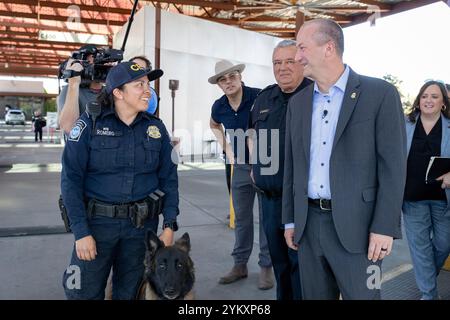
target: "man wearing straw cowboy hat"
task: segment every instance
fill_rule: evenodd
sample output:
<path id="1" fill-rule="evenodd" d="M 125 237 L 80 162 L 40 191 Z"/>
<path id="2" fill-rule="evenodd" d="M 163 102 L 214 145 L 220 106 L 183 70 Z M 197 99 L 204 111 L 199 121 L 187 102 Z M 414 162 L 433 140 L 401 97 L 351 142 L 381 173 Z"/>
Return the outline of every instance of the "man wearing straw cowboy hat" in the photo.
<path id="1" fill-rule="evenodd" d="M 245 86 L 242 82 L 241 74 L 245 68 L 244 64 L 233 64 L 226 60 L 216 62 L 214 75 L 208 79 L 209 83 L 218 85 L 224 93 L 222 97 L 215 101 L 211 109 L 210 127 L 226 154 L 226 163 L 233 164 L 233 174 L 231 186 L 233 203 L 235 214 L 235 244 L 232 254 L 234 261 L 234 265 L 230 272 L 218 280 L 220 284 L 229 284 L 248 276 L 247 264 L 253 245 L 253 208 L 255 193 L 250 175 L 251 167 L 249 163 L 249 154 L 246 144 L 245 132 L 247 129 L 251 107 L 260 90 Z M 258 287 L 262 290 L 271 289 L 274 284 L 271 262 L 265 235 L 260 222 L 259 235 L 260 245 L 259 264 L 261 268 Z M 231 143 L 227 142 L 223 127 L 224 127 Z"/>

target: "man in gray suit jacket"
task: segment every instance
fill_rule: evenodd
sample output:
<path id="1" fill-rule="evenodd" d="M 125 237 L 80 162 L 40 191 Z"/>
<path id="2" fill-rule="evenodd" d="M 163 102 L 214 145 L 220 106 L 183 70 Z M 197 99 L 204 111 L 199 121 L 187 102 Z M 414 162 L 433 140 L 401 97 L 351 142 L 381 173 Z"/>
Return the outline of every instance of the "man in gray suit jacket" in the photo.
<path id="1" fill-rule="evenodd" d="M 406 173 L 406 139 L 404 118 L 399 95 L 395 87 L 384 81 L 359 75 L 342 62 L 344 42 L 342 28 L 332 20 L 318 19 L 306 22 L 297 33 L 297 58 L 304 67 L 304 75 L 316 81 L 293 97 L 289 102 L 286 121 L 286 140 L 283 203 L 283 222 L 285 226 L 285 236 L 288 246 L 298 250 L 300 273 L 304 299 L 338 299 L 340 293 L 343 299 L 380 299 L 381 260 L 391 252 L 394 238 L 401 238 L 400 217 Z"/>

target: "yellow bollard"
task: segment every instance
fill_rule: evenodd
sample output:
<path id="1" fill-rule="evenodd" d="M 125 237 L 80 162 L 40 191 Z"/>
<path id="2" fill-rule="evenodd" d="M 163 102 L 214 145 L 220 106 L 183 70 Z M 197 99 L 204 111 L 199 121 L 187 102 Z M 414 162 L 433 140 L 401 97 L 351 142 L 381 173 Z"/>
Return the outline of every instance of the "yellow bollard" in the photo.
<path id="1" fill-rule="evenodd" d="M 450 256 L 449 256 L 446 261 L 442 269 L 447 270 L 445 271 L 450 271 Z"/>
<path id="2" fill-rule="evenodd" d="M 231 165 L 230 184 L 230 209 L 229 214 L 230 212 L 229 227 L 232 229 L 236 228 L 235 227 L 235 214 L 233 205 L 232 194 L 232 188 L 231 188 L 233 176 L 233 165 Z"/>

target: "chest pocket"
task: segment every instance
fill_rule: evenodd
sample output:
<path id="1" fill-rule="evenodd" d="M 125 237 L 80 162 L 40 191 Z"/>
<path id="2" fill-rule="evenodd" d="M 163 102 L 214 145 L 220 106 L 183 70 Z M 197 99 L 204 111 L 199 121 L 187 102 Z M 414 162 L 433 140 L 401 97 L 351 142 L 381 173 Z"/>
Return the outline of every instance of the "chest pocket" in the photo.
<path id="1" fill-rule="evenodd" d="M 144 163 L 147 169 L 155 170 L 159 165 L 159 159 L 161 147 L 161 143 L 160 140 L 152 139 L 154 140 L 145 140 L 143 141 L 143 145 L 145 157 Z"/>
<path id="2" fill-rule="evenodd" d="M 117 138 L 107 137 L 109 138 L 101 137 L 97 137 L 92 140 L 90 145 L 91 149 L 90 165 L 92 169 L 101 170 L 111 170 L 117 166 L 117 161 L 119 145 L 119 141 Z"/>
<path id="3" fill-rule="evenodd" d="M 254 126 L 256 130 L 261 129 L 266 129 L 268 128 L 267 123 L 267 119 L 269 115 L 270 111 L 269 111 L 262 113 L 258 114 L 258 116 L 255 122 Z"/>

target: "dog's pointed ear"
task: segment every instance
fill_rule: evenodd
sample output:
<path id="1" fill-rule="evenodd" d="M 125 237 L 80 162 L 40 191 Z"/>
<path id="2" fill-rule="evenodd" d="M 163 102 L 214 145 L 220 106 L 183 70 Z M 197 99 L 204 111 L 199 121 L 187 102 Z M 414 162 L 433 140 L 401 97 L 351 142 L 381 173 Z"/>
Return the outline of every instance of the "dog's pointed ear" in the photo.
<path id="1" fill-rule="evenodd" d="M 164 244 L 153 231 L 149 229 L 146 233 L 145 242 L 147 250 L 151 252 L 152 255 L 154 255 L 156 251 L 160 248 L 164 246 Z"/>
<path id="2" fill-rule="evenodd" d="M 182 237 L 177 240 L 176 239 L 175 246 L 176 246 L 187 253 L 189 253 L 190 249 L 191 249 L 190 240 L 189 234 L 187 232 L 183 234 Z"/>

